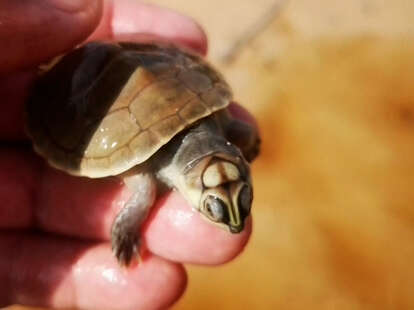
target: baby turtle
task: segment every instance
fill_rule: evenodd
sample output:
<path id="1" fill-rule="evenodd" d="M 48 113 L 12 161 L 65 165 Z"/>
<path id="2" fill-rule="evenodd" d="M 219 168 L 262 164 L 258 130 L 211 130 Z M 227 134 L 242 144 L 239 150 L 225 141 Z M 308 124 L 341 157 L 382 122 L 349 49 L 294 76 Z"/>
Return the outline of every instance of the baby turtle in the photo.
<path id="1" fill-rule="evenodd" d="M 200 57 L 188 51 L 170 45 L 152 44 L 92 42 L 75 49 L 42 71 L 26 107 L 26 124 L 36 152 L 45 158 L 51 166 L 73 175 L 97 178 L 117 175 L 122 178 L 133 194 L 114 220 L 111 231 L 112 249 L 120 264 L 128 266 L 139 253 L 139 229 L 156 197 L 156 188 L 175 188 L 208 220 L 228 229 L 232 233 L 243 231 L 245 218 L 249 215 L 253 196 L 249 164 L 258 154 L 259 138 L 256 130 L 248 124 L 232 118 L 227 108 L 232 98 L 231 90 L 220 74 Z"/>

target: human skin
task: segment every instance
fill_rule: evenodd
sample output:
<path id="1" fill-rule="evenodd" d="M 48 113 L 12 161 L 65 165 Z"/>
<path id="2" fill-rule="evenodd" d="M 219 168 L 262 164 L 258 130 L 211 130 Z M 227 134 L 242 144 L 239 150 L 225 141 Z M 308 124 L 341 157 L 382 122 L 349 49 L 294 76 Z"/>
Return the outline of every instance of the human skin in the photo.
<path id="1" fill-rule="evenodd" d="M 163 309 L 175 302 L 185 290 L 187 278 L 183 263 L 214 265 L 225 263 L 241 252 L 250 236 L 251 222 L 249 217 L 245 230 L 239 234 L 231 234 L 204 221 L 183 199 L 177 192 L 167 193 L 158 199 L 142 231 L 142 236 L 146 251 L 140 264 L 129 269 L 119 267 L 111 252 L 109 241 L 110 226 L 115 216 L 131 194 L 117 178 L 90 179 L 70 176 L 49 167 L 26 146 L 23 125 L 23 106 L 33 82 L 38 64 L 68 50 L 85 40 L 108 39 L 115 40 L 124 38 L 139 41 L 153 36 L 188 47 L 205 56 L 207 49 L 206 36 L 200 27 L 191 19 L 168 10 L 130 0 L 117 0 L 102 2 L 98 0 L 58 0 L 18 1 L 0 1 L 0 41 L 3 46 L 0 51 L 0 173 L 0 301 L 0 307 L 17 303 L 27 305 L 57 308 L 106 309 Z M 253 121 L 239 106 L 233 105 L 231 109 L 237 117 Z"/>

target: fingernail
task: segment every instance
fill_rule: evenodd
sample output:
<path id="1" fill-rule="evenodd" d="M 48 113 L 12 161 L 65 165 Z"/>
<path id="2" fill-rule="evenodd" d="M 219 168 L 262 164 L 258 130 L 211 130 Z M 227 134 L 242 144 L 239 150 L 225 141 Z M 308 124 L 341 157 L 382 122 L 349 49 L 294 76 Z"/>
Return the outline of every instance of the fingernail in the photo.
<path id="1" fill-rule="evenodd" d="M 82 10 L 96 2 L 98 0 L 47 0 L 46 2 L 51 6 L 52 6 L 57 9 L 68 12 L 69 13 L 75 13 Z"/>

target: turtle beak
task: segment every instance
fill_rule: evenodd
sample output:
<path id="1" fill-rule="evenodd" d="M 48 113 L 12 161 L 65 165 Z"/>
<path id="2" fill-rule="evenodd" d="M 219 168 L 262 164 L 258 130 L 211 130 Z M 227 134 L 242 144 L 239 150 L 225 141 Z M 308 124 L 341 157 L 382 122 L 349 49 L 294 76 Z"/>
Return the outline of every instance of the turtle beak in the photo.
<path id="1" fill-rule="evenodd" d="M 244 228 L 244 224 L 242 223 L 239 225 L 235 225 L 237 226 L 231 225 L 229 225 L 229 229 L 231 233 L 240 233 Z"/>

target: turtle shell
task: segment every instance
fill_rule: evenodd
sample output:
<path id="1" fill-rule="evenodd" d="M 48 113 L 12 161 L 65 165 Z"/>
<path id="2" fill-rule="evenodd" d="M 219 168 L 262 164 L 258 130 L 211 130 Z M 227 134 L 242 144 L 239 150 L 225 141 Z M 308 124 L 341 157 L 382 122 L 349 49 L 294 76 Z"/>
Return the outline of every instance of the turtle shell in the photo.
<path id="1" fill-rule="evenodd" d="M 198 56 L 173 46 L 150 44 L 93 42 L 76 49 L 63 57 L 55 64 L 42 73 L 35 86 L 26 107 L 26 123 L 28 135 L 32 138 L 35 150 L 53 166 L 74 175 L 93 177 L 102 177 L 119 174 L 147 160 L 178 133 L 199 120 L 227 106 L 231 99 L 231 90 L 220 74 Z"/>

